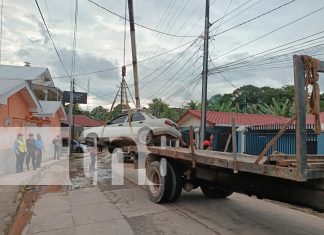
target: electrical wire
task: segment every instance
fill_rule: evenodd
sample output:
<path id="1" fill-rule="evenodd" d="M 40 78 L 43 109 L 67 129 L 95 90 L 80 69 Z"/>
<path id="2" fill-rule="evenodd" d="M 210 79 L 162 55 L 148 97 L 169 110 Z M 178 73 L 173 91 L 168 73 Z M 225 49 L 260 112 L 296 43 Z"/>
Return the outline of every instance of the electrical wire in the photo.
<path id="1" fill-rule="evenodd" d="M 284 7 L 296 1 L 297 0 L 292 0 L 279 6 L 272 9 L 257 16 L 243 22 L 227 29 L 216 34 L 212 35 L 210 35 L 211 38 L 225 33 L 239 27 L 256 20 L 273 12 L 279 10 L 279 9 Z"/>
<path id="2" fill-rule="evenodd" d="M 1 66 L 2 56 L 2 43 L 3 27 L 3 12 L 4 0 L 1 0 L 1 15 L 0 30 L 0 64 Z"/>
<path id="3" fill-rule="evenodd" d="M 71 78 L 71 77 L 68 72 L 59 53 L 55 44 L 52 37 L 50 32 L 47 26 L 46 22 L 44 18 L 41 10 L 37 0 L 35 0 L 35 2 L 41 17 L 46 30 L 51 41 L 57 56 L 58 57 L 62 67 L 67 75 L 67 77 Z"/>
<path id="4" fill-rule="evenodd" d="M 160 31 L 149 27 L 138 23 L 134 23 L 138 26 L 145 29 L 161 34 L 174 37 L 187 38 L 193 38 L 198 36 L 190 35 L 182 35 L 172 34 Z M 88 0 L 89 2 L 106 11 L 122 19 L 126 19 L 128 21 L 130 20 L 114 12 L 99 4 L 91 0 Z"/>
<path id="5" fill-rule="evenodd" d="M 310 16 L 318 12 L 323 10 L 324 8 L 324 6 L 320 8 L 307 14 L 292 21 L 271 31 L 256 38 L 235 48 L 228 51 L 218 56 L 213 58 L 213 60 L 224 56 L 229 54 L 230 53 L 246 46 L 250 44 L 276 32 L 293 24 Z M 218 36 L 220 34 L 219 32 Z"/>

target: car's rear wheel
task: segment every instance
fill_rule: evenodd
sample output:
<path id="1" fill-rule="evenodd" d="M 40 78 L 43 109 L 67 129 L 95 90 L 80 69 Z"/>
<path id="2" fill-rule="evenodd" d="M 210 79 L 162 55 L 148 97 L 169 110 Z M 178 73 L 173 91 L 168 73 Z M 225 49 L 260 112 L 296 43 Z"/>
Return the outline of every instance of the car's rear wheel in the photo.
<path id="1" fill-rule="evenodd" d="M 81 147 L 78 147 L 76 150 L 77 153 L 82 153 L 83 152 Z"/>
<path id="2" fill-rule="evenodd" d="M 138 140 L 140 144 L 145 145 L 152 145 L 153 143 L 153 134 L 152 130 L 151 130 L 148 128 L 144 128 L 140 130 L 138 136 Z"/>

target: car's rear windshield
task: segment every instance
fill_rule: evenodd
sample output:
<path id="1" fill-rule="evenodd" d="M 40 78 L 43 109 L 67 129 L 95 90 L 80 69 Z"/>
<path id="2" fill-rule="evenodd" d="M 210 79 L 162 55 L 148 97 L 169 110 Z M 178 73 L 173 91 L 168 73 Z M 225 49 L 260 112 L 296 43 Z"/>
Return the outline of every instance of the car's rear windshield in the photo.
<path id="1" fill-rule="evenodd" d="M 152 113 L 146 112 L 146 116 L 147 114 L 150 118 L 155 119 L 157 118 L 151 114 Z"/>

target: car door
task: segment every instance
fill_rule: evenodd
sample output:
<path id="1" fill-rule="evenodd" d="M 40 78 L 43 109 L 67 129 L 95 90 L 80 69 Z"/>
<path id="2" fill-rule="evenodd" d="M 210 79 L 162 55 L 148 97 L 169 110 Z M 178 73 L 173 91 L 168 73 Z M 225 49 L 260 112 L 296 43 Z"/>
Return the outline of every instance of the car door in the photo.
<path id="1" fill-rule="evenodd" d="M 123 126 L 126 120 L 127 116 L 128 115 L 121 115 L 117 117 L 110 121 L 104 129 L 104 136 L 107 138 L 117 138 L 121 136 L 123 131 Z"/>
<path id="2" fill-rule="evenodd" d="M 138 132 L 142 127 L 144 127 L 146 124 L 146 118 L 143 113 L 138 112 L 136 112 L 132 115 L 131 122 L 133 128 L 133 132 L 136 137 Z"/>

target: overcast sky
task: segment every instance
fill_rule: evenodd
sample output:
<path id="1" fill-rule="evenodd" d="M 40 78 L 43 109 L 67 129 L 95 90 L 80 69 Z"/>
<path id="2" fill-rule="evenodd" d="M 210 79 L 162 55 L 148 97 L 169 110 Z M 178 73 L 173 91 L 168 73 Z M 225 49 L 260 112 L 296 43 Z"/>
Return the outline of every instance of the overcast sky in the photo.
<path id="1" fill-rule="evenodd" d="M 210 39 L 210 57 L 214 60 L 208 64 L 210 69 L 290 42 L 324 30 L 324 10 L 320 11 L 272 33 L 270 32 L 316 10 L 324 7 L 324 0 L 297 0 L 260 18 L 233 29 L 232 27 L 277 7 L 292 0 L 211 0 L 210 22 L 221 19 L 210 27 L 211 35 L 218 35 Z M 179 47 L 171 52 L 138 64 L 140 84 L 140 95 L 144 106 L 153 98 L 160 97 L 172 106 L 183 105 L 191 99 L 198 100 L 201 95 L 201 84 L 199 79 L 194 80 L 202 71 L 203 38 L 189 37 L 173 37 L 157 33 L 135 25 L 138 57 L 139 61 Z M 2 48 L 2 64 L 24 65 L 24 61 L 30 62 L 32 67 L 48 67 L 57 86 L 63 90 L 69 89 L 69 81 L 67 77 L 56 78 L 65 74 L 46 31 L 34 0 L 4 0 Z M 123 65 L 123 47 L 124 21 L 116 16 L 109 13 L 86 0 L 79 0 L 79 6 L 76 54 L 76 74 L 105 70 Z M 133 0 L 136 23 L 171 34 L 193 36 L 198 36 L 203 32 L 204 26 L 205 0 Z M 270 70 L 270 64 L 257 71 L 258 66 L 226 71 L 209 77 L 208 96 L 232 92 L 237 86 L 248 85 L 279 87 L 293 82 L 292 66 L 292 56 L 286 56 L 277 61 L 271 60 L 276 65 Z M 64 64 L 68 71 L 71 72 L 73 30 L 73 23 L 75 0 L 38 0 L 39 4 Z M 77 91 L 86 91 L 90 80 L 89 108 L 98 105 L 109 106 L 112 102 L 118 85 L 121 80 L 121 71 L 116 70 L 76 77 Z M 116 13 L 124 16 L 125 0 L 95 0 L 93 1 Z M 322 33 L 301 42 L 306 42 L 284 51 L 289 52 L 306 47 L 321 45 L 324 41 Z M 131 55 L 129 29 L 127 21 L 126 42 L 126 65 L 131 63 Z M 324 50 L 322 46 L 305 52 L 324 60 Z M 133 92 L 132 66 L 128 66 L 126 78 L 131 91 Z M 268 33 L 271 33 L 251 43 L 247 43 Z M 307 44 L 306 40 L 319 38 Z M 246 4 L 236 10 L 241 4 Z"/>

